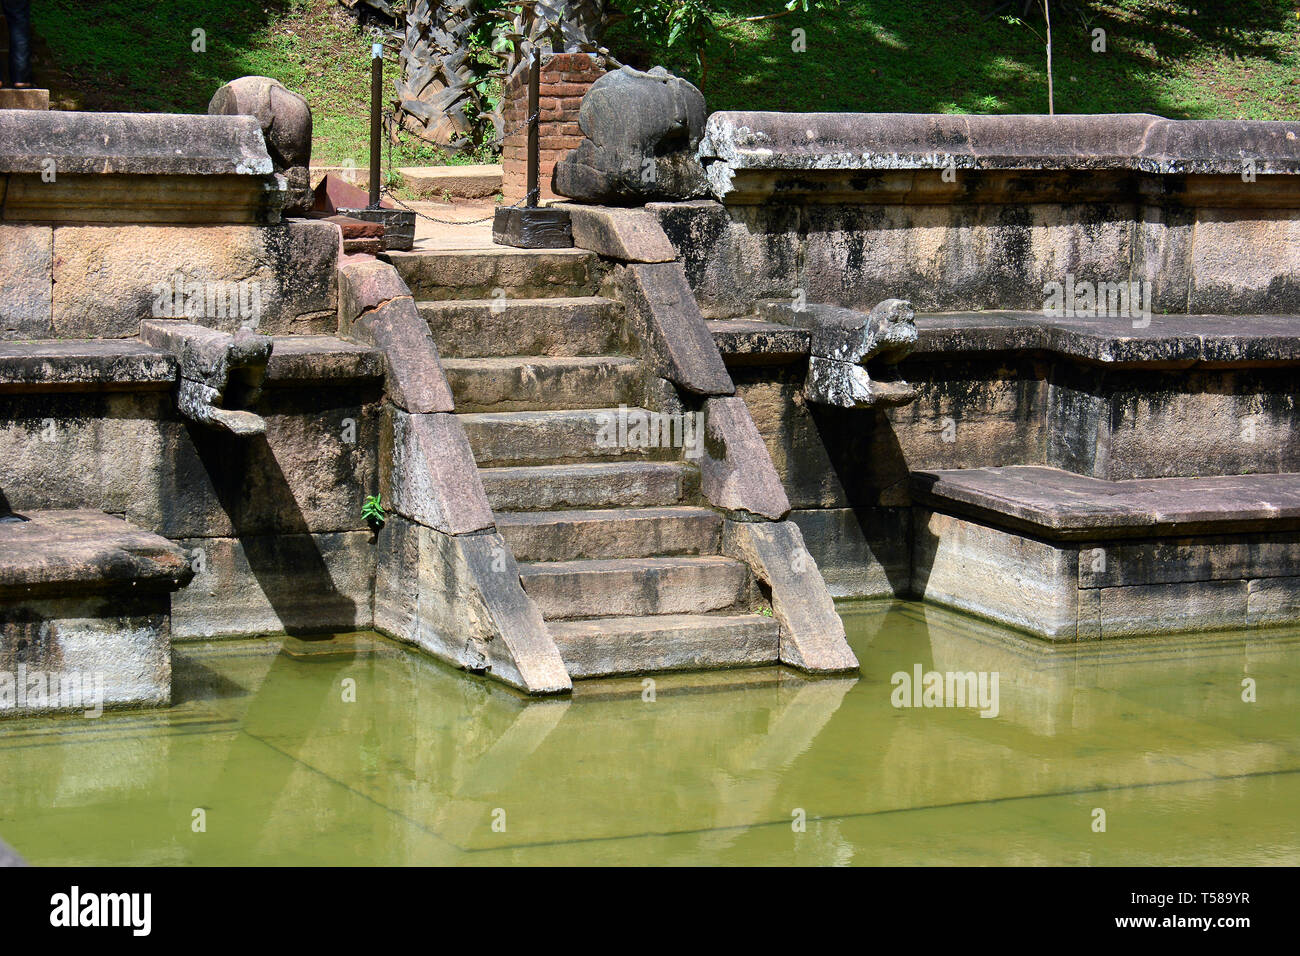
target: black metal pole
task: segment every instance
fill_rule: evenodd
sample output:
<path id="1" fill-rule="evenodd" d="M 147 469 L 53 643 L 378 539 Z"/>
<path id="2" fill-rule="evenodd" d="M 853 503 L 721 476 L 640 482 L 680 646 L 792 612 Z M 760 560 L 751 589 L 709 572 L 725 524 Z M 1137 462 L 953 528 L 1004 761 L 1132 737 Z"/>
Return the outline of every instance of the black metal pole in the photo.
<path id="1" fill-rule="evenodd" d="M 540 87 L 540 56 L 535 46 L 531 52 L 531 58 L 528 93 L 528 114 L 529 118 L 527 148 L 527 183 L 526 206 L 531 208 L 538 205 L 539 153 L 539 135 L 540 113 L 539 109 Z"/>
<path id="2" fill-rule="evenodd" d="M 381 43 L 373 43 L 372 48 L 370 138 L 369 201 L 370 208 L 378 208 L 380 200 L 380 155 L 383 67 L 383 49 Z"/>

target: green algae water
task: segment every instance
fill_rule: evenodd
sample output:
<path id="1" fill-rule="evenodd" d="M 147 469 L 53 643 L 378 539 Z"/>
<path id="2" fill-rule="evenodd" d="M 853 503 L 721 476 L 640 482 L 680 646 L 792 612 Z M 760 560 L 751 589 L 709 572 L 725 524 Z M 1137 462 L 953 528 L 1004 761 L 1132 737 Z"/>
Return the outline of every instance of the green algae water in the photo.
<path id="1" fill-rule="evenodd" d="M 1054 648 L 934 607 L 898 602 L 856 602 L 839 607 L 863 669 L 860 677 L 813 679 L 774 668 L 579 683 L 571 699 L 530 701 L 490 681 L 467 676 L 375 635 L 185 644 L 175 648 L 175 703 L 169 710 L 0 722 L 0 835 L 33 864 L 91 865 L 388 864 L 1300 864 L 1300 631 L 1243 632 Z M 985 717 L 978 706 L 894 706 L 922 702 L 893 675 L 931 672 L 997 674 L 997 715 Z"/>

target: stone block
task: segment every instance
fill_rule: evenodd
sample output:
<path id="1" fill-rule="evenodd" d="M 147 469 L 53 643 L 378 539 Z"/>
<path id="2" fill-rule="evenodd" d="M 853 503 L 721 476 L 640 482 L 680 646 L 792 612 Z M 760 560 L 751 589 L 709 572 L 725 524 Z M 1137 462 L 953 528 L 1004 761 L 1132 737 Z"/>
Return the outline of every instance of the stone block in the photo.
<path id="1" fill-rule="evenodd" d="M 1247 584 L 1247 601 L 1246 622 L 1247 626 L 1262 626 L 1293 625 L 1300 621 L 1300 576 L 1293 575 L 1250 580 Z M 1294 571 L 1300 564 L 1292 563 L 1289 567 Z"/>
<path id="2" fill-rule="evenodd" d="M 648 263 L 668 262 L 677 258 L 677 253 L 665 234 L 656 217 L 642 209 L 625 209 L 565 203 L 558 206 L 569 212 L 574 245 L 618 261 Z"/>
<path id="3" fill-rule="evenodd" d="M 631 265 L 623 268 L 618 281 L 630 326 L 640 341 L 645 359 L 654 372 L 690 392 L 703 395 L 732 395 L 735 388 L 700 311 L 679 263 Z"/>
<path id="4" fill-rule="evenodd" d="M 487 674 L 533 694 L 565 693 L 573 688 L 565 666 L 537 607 L 522 589 L 518 567 L 504 541 L 494 530 L 473 534 L 448 535 L 394 515 L 378 534 L 379 566 L 376 584 L 375 628 L 416 646 L 460 668 Z"/>
<path id="5" fill-rule="evenodd" d="M 0 249 L 4 250 L 0 260 L 0 339 L 33 339 L 46 338 L 52 336 L 52 292 L 53 272 L 52 255 L 53 229 L 48 226 L 0 224 Z"/>
<path id="6" fill-rule="evenodd" d="M 847 643 L 843 624 L 836 612 L 833 600 L 814 560 L 807 550 L 798 527 L 790 521 L 728 521 L 723 526 L 722 552 L 745 562 L 769 591 L 773 613 L 780 627 L 780 661 L 800 669 L 818 673 L 856 671 L 860 665 Z"/>
<path id="7" fill-rule="evenodd" d="M 40 598 L 0 604 L 0 717 L 55 712 L 94 717 L 101 708 L 168 706 L 171 702 L 171 659 L 168 622 L 169 595 L 165 592 L 127 593 Z"/>
<path id="8" fill-rule="evenodd" d="M 284 633 L 305 634 L 369 629 L 373 625 L 372 596 L 376 561 L 373 537 L 369 530 L 319 534 L 297 533 L 254 535 L 242 538 L 187 538 L 176 542 L 184 549 L 195 574 L 188 587 L 174 596 L 172 604 L 172 634 L 175 641 Z"/>
<path id="9" fill-rule="evenodd" d="M 444 373 L 439 354 L 428 326 L 410 295 L 389 300 L 361 315 L 353 325 L 353 335 L 359 340 L 372 345 L 382 353 L 387 371 L 386 395 L 389 400 L 403 410 L 413 414 L 451 412 L 455 406 L 452 391 Z"/>
<path id="10" fill-rule="evenodd" d="M 392 447 L 392 457 L 381 466 L 380 484 L 388 508 L 394 513 L 445 534 L 456 535 L 494 528 L 493 518 L 464 428 L 454 414 L 409 414 L 399 409 L 390 408 L 385 411 L 383 447 Z"/>
<path id="11" fill-rule="evenodd" d="M 913 511 L 913 548 L 912 593 L 922 599 L 950 606 L 1053 640 L 1074 641 L 1080 618 L 1076 550 L 1068 546 L 1057 546 L 918 507 Z"/>
<path id="12" fill-rule="evenodd" d="M 788 519 L 799 527 L 807 549 L 813 557 L 833 597 L 840 598 L 906 597 L 910 592 L 911 556 L 911 526 L 910 510 L 905 508 L 829 508 L 793 510 Z"/>
<path id="13" fill-rule="evenodd" d="M 297 221 L 274 226 L 57 226 L 53 235 L 53 335 L 62 338 L 129 337 L 138 333 L 140 320 L 152 317 L 170 318 L 178 282 L 187 290 L 204 290 L 200 315 L 182 314 L 192 322 L 231 332 L 246 324 L 268 334 L 334 333 L 337 326 L 337 266 L 341 236 L 335 225 L 318 221 Z M 209 309 L 207 289 L 237 290 L 239 309 Z"/>
<path id="14" fill-rule="evenodd" d="M 1079 634 L 1094 633 L 1103 638 L 1115 638 L 1157 633 L 1163 634 L 1196 631 L 1239 629 L 1247 625 L 1249 586 L 1247 581 L 1201 581 L 1186 583 L 1158 584 L 1098 589 L 1080 594 L 1096 595 L 1095 602 L 1081 602 L 1079 606 Z"/>
<path id="15" fill-rule="evenodd" d="M 394 299 L 411 296 L 411 292 L 393 266 L 389 263 L 371 258 L 348 258 L 339 263 L 339 334 L 350 334 L 352 326 L 363 314 Z"/>
<path id="16" fill-rule="evenodd" d="M 1189 266 L 1191 284 L 1185 310 L 1194 314 L 1228 314 L 1293 315 L 1300 311 L 1300 224 L 1295 209 L 1224 209 L 1202 208 L 1197 210 Z"/>
<path id="17" fill-rule="evenodd" d="M 789 513 L 790 503 L 762 439 L 742 398 L 734 396 L 726 398 L 710 398 L 704 403 L 705 431 L 704 454 L 700 461 L 702 492 L 711 504 L 729 513 L 755 515 L 771 520 L 781 519 Z"/>
<path id="18" fill-rule="evenodd" d="M 0 343 L 0 392 L 163 390 L 170 389 L 177 379 L 177 361 L 172 355 L 150 347 L 134 339 L 98 340 L 40 341 L 28 343 Z"/>

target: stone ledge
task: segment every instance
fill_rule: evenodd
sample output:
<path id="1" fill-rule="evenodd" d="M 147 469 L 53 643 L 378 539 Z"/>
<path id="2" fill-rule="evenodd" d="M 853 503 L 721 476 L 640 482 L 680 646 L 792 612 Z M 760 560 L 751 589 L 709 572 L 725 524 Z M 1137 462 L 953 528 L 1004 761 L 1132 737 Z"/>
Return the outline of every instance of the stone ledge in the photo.
<path id="1" fill-rule="evenodd" d="M 274 171 L 257 119 L 250 116 L 216 116 L 181 114 L 115 113 L 28 110 L 0 112 L 0 174 L 41 174 L 51 159 L 59 176 L 115 174 L 189 176 L 237 175 L 251 177 L 269 177 Z"/>
<path id="2" fill-rule="evenodd" d="M 1147 328 L 1134 328 L 1132 317 L 1056 318 L 1030 312 L 917 314 L 919 340 L 912 353 L 915 357 L 953 352 L 1038 350 L 1107 366 L 1155 366 L 1173 368 L 1201 365 L 1271 365 L 1300 363 L 1300 317 L 1275 315 L 1153 315 Z"/>
<path id="3" fill-rule="evenodd" d="M 1130 317 L 1054 318 L 1034 312 L 991 311 L 968 313 L 916 313 L 918 340 L 908 360 L 940 359 L 963 353 L 994 352 L 1042 352 L 1109 367 L 1179 368 L 1272 366 L 1300 364 L 1300 317 L 1277 315 L 1153 315 L 1147 328 L 1134 328 Z M 808 331 L 758 319 L 712 320 L 707 323 L 729 364 L 784 364 L 808 355 Z"/>
<path id="4" fill-rule="evenodd" d="M 30 342 L 0 342 L 0 392 L 99 391 L 136 391 L 168 388 L 176 382 L 179 367 L 175 356 L 132 339 L 103 339 L 95 340 L 53 340 Z M 383 356 L 378 350 L 326 335 L 287 335 L 273 337 L 273 350 L 267 366 L 267 385 L 292 386 L 310 383 L 347 384 L 384 378 Z"/>
<path id="5" fill-rule="evenodd" d="M 186 585 L 194 574 L 183 551 L 166 539 L 102 512 L 91 510 L 54 510 L 25 513 L 27 521 L 0 523 L 0 596 L 23 598 L 73 592 L 77 595 L 125 588 L 134 591 L 174 591 Z"/>
<path id="6" fill-rule="evenodd" d="M 1031 465 L 913 473 L 910 483 L 914 499 L 935 510 L 969 515 L 998 528 L 1010 528 L 1048 539 L 1081 540 L 1273 531 L 1300 528 L 1300 474 L 1273 474 L 1108 481 L 1041 466 Z"/>
<path id="7" fill-rule="evenodd" d="M 91 391 L 145 390 L 170 387 L 177 378 L 177 362 L 173 356 L 133 339 L 107 340 L 61 340 L 18 343 L 10 342 L 0 343 L 0 392 Z"/>
<path id="8" fill-rule="evenodd" d="M 376 349 L 334 337 L 319 335 L 286 335 L 273 337 L 273 346 L 267 366 L 266 382 L 268 386 L 293 386 L 307 383 L 334 384 L 348 384 L 358 381 L 383 380 L 385 373 L 383 355 Z"/>
<path id="9" fill-rule="evenodd" d="M 970 116 L 941 114 L 838 113 L 800 113 L 722 111 L 710 115 L 699 150 L 714 194 L 719 198 L 750 192 L 756 183 L 763 192 L 796 192 L 808 187 L 798 179 L 846 171 L 939 170 L 949 166 L 960 171 L 1120 171 L 1159 175 L 1240 175 L 1248 159 L 1256 176 L 1300 174 L 1300 123 L 1252 121 L 1179 121 L 1147 114 Z M 773 174 L 785 181 L 786 188 L 766 180 Z"/>

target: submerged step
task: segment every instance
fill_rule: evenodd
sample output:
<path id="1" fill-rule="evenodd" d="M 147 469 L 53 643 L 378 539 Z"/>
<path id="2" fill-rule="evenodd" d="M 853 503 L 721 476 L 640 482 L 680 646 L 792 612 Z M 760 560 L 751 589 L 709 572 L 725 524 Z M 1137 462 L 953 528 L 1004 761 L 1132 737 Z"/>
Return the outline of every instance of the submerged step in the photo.
<path id="1" fill-rule="evenodd" d="M 443 301 L 425 300 L 417 303 L 420 313 L 428 324 L 441 356 L 448 358 L 497 357 L 518 355 L 559 356 L 608 355 L 619 351 L 622 326 L 618 303 L 600 296 L 510 297 L 503 298 L 468 298 Z"/>
<path id="2" fill-rule="evenodd" d="M 589 295 L 594 293 L 602 275 L 599 256 L 579 248 L 530 250 L 501 246 L 489 249 L 389 251 L 385 255 L 417 298 L 442 299 L 492 296 L 497 289 L 504 289 L 509 295 L 539 297 Z"/>
<path id="3" fill-rule="evenodd" d="M 442 359 L 442 367 L 453 392 L 457 410 L 462 412 L 573 409 L 614 406 L 633 402 L 638 392 L 640 361 L 620 354 L 600 356 L 566 356 L 562 357 L 516 356 Z"/>
<path id="4" fill-rule="evenodd" d="M 723 556 L 676 556 L 666 557 L 520 563 L 520 573 L 526 590 L 548 620 L 611 615 L 695 614 L 732 608 L 746 603 L 749 595 L 750 573 L 746 564 Z"/>
<path id="5" fill-rule="evenodd" d="M 728 615 L 697 615 L 687 614 L 646 617 L 608 617 L 577 621 L 548 622 L 548 628 L 573 679 L 679 670 L 751 666 L 776 663 L 779 656 L 779 627 L 772 618 L 754 614 Z"/>
<path id="6" fill-rule="evenodd" d="M 620 443 L 618 409 L 579 409 L 573 410 L 484 413 L 467 413 L 458 416 L 480 466 L 505 466 L 530 463 L 547 464 L 617 458 L 652 460 L 673 460 L 681 457 L 681 449 L 670 447 L 635 447 L 627 442 Z M 629 409 L 628 414 L 650 414 L 639 409 Z"/>
<path id="7" fill-rule="evenodd" d="M 494 512 L 548 511 L 562 509 L 608 508 L 671 505 L 695 502 L 699 489 L 699 472 L 695 466 L 680 462 L 649 462 L 628 461 L 577 465 L 548 465 L 488 468 L 479 471 L 490 504 Z"/>
<path id="8" fill-rule="evenodd" d="M 519 561 L 569 561 L 582 559 L 646 557 L 695 554 L 699 555 L 716 554 L 720 547 L 722 516 L 709 508 L 681 506 L 654 508 L 638 508 L 497 514 L 497 527 Z"/>

